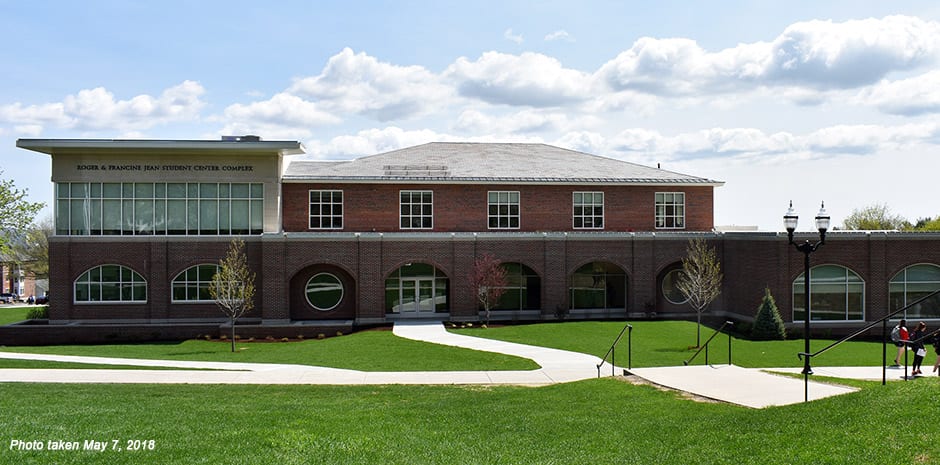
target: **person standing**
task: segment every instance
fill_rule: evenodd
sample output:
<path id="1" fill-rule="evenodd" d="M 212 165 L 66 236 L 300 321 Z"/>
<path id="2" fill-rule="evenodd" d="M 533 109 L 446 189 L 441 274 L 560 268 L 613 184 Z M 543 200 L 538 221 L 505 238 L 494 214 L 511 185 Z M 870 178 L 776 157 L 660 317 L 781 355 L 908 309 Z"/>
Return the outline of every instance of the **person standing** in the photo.
<path id="1" fill-rule="evenodd" d="M 898 348 L 896 357 L 894 358 L 894 367 L 900 366 L 900 358 L 904 353 L 909 337 L 908 331 L 906 327 L 906 319 L 901 319 L 899 323 L 894 327 L 891 333 L 892 340 Z"/>
<path id="2" fill-rule="evenodd" d="M 925 322 L 921 321 L 917 325 L 914 331 L 910 336 L 911 344 L 911 349 L 914 353 L 914 360 L 912 366 L 912 375 L 917 375 L 921 374 L 921 365 L 926 354 L 924 343 L 922 339 L 927 335 L 927 326 Z"/>

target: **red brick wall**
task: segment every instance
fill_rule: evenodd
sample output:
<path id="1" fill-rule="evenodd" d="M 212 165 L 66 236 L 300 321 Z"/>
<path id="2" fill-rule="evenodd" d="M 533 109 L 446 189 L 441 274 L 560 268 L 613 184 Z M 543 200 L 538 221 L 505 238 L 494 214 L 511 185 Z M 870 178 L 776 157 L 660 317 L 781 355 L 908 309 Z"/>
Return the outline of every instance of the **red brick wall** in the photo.
<path id="1" fill-rule="evenodd" d="M 574 231 L 572 223 L 572 192 L 599 191 L 604 192 L 604 231 L 655 231 L 655 192 L 684 192 L 686 204 L 686 231 L 710 231 L 713 227 L 713 187 L 611 186 L 476 185 L 462 184 L 428 185 L 356 184 L 306 184 L 284 183 L 283 188 L 283 227 L 285 231 L 309 231 L 309 190 L 342 190 L 344 194 L 344 231 L 361 232 L 399 232 L 399 190 L 433 190 L 434 232 L 476 232 L 488 231 L 487 210 L 487 191 L 520 191 L 520 231 Z"/>

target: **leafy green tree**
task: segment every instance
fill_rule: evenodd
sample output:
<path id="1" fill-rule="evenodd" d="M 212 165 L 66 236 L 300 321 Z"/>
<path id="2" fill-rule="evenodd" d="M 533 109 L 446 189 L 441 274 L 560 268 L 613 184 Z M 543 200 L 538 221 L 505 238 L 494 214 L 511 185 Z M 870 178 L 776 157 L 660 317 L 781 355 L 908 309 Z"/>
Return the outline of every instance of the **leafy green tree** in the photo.
<path id="1" fill-rule="evenodd" d="M 219 263 L 219 270 L 213 277 L 209 285 L 209 293 L 219 307 L 229 318 L 231 326 L 231 351 L 235 352 L 235 328 L 237 320 L 253 308 L 255 288 L 254 284 L 255 274 L 247 267 L 247 260 L 244 250 L 244 242 L 240 239 L 236 238 L 231 241 L 229 249 L 226 255 Z"/>
<path id="2" fill-rule="evenodd" d="M 29 226 L 25 233 L 10 241 L 12 252 L 8 255 L 29 275 L 36 279 L 49 279 L 49 254 L 48 239 L 54 232 L 52 216 L 46 216 L 40 221 Z"/>
<path id="3" fill-rule="evenodd" d="M 885 204 L 875 204 L 860 209 L 856 209 L 843 221 L 843 229 L 848 230 L 900 230 L 911 229 L 911 223 L 903 217 L 892 213 L 889 207 Z"/>
<path id="4" fill-rule="evenodd" d="M 40 202 L 31 202 L 27 200 L 28 191 L 16 189 L 13 180 L 0 180 L 0 205 L 4 206 L 0 210 L 0 251 L 9 252 L 12 240 L 22 234 L 34 219 L 36 215 L 45 205 Z"/>
<path id="5" fill-rule="evenodd" d="M 754 324 L 752 328 L 752 338 L 756 340 L 782 340 L 786 339 L 786 329 L 783 321 L 779 313 L 777 306 L 769 288 L 765 288 L 765 294 L 758 309 Z"/>
<path id="6" fill-rule="evenodd" d="M 704 239 L 698 238 L 689 241 L 687 248 L 687 257 L 682 260 L 682 272 L 676 283 L 676 287 L 688 300 L 689 305 L 696 311 L 698 324 L 696 338 L 696 347 L 700 347 L 701 331 L 701 315 L 709 304 L 720 294 L 722 278 L 721 267 L 716 251 L 713 247 L 709 247 Z"/>
<path id="7" fill-rule="evenodd" d="M 916 231 L 940 231 L 940 216 L 933 219 L 928 217 L 919 219 L 913 228 Z"/>

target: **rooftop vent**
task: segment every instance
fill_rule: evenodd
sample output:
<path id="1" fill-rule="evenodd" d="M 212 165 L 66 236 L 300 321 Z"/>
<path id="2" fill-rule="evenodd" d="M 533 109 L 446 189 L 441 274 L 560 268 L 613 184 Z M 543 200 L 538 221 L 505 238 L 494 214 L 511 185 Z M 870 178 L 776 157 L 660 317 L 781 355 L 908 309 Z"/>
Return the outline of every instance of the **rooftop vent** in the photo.
<path id="1" fill-rule="evenodd" d="M 262 137 L 255 135 L 244 135 L 242 136 L 222 136 L 220 140 L 227 142 L 260 142 Z"/>
<path id="2" fill-rule="evenodd" d="M 384 165 L 383 168 L 386 176 L 419 177 L 445 177 L 450 176 L 447 165 Z"/>

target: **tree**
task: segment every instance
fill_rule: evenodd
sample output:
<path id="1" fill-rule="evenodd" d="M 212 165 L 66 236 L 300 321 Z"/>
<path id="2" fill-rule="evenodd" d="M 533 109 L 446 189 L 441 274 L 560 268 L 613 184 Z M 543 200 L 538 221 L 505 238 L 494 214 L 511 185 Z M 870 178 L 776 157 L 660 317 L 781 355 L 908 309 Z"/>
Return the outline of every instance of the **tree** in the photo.
<path id="1" fill-rule="evenodd" d="M 765 288 L 765 294 L 758 309 L 752 331 L 752 338 L 756 340 L 782 340 L 786 339 L 786 329 L 783 321 L 780 315 L 774 299 L 769 288 Z"/>
<path id="2" fill-rule="evenodd" d="M 46 216 L 37 223 L 30 225 L 25 233 L 12 240 L 10 245 L 12 250 L 10 255 L 25 272 L 36 279 L 49 279 L 49 252 L 48 239 L 54 232 L 52 216 Z"/>
<path id="3" fill-rule="evenodd" d="M 715 249 L 708 246 L 704 239 L 698 238 L 689 241 L 687 248 L 687 257 L 682 260 L 682 272 L 676 284 L 677 289 L 688 299 L 688 303 L 696 311 L 698 325 L 696 339 L 696 347 L 700 347 L 701 316 L 705 309 L 720 293 L 722 278 L 721 268 Z"/>
<path id="4" fill-rule="evenodd" d="M 940 216 L 932 219 L 928 217 L 919 219 L 913 227 L 913 230 L 918 231 L 940 231 Z"/>
<path id="5" fill-rule="evenodd" d="M 489 324 L 491 308 L 496 304 L 504 292 L 507 284 L 506 271 L 501 264 L 492 254 L 485 253 L 475 260 L 470 276 L 470 282 L 471 288 L 476 296 L 479 303 L 484 309 L 485 320 L 486 324 Z"/>
<path id="6" fill-rule="evenodd" d="M 0 251 L 9 252 L 9 245 L 13 238 L 21 235 L 37 214 L 45 205 L 40 202 L 30 202 L 26 199 L 28 190 L 20 190 L 16 188 L 13 180 L 1 180 L 0 185 L 0 205 L 4 206 L 0 210 Z"/>
<path id="7" fill-rule="evenodd" d="M 875 204 L 864 208 L 853 210 L 852 214 L 845 218 L 843 224 L 843 229 L 848 230 L 898 230 L 911 229 L 912 225 L 902 216 L 893 214 L 890 209 L 886 204 Z"/>
<path id="8" fill-rule="evenodd" d="M 244 250 L 244 242 L 240 239 L 236 238 L 231 241 L 229 249 L 226 255 L 219 263 L 219 270 L 213 277 L 209 287 L 210 295 L 221 309 L 230 319 L 232 352 L 235 352 L 235 328 L 237 320 L 253 308 L 255 287 L 254 286 L 255 274 L 249 270 Z"/>

